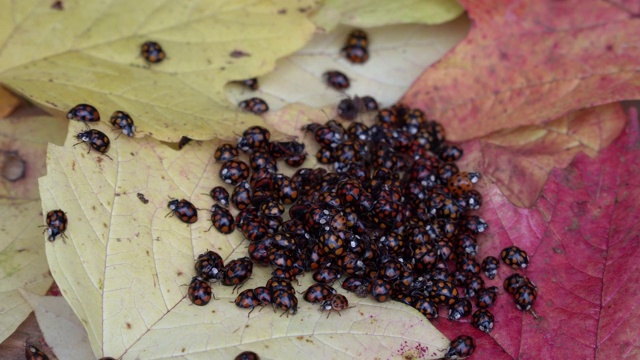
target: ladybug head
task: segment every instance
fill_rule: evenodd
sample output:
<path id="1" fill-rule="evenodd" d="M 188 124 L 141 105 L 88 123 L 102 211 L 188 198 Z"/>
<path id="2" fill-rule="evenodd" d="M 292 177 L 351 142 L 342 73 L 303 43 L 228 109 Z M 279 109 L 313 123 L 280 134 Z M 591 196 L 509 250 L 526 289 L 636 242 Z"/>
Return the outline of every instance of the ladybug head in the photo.
<path id="1" fill-rule="evenodd" d="M 174 199 L 168 202 L 168 208 L 172 210 L 175 210 L 177 208 L 179 201 L 180 200 Z"/>
<path id="2" fill-rule="evenodd" d="M 84 142 L 88 142 L 89 140 L 89 133 L 88 131 L 84 131 L 77 134 L 77 139 L 78 139 Z"/>

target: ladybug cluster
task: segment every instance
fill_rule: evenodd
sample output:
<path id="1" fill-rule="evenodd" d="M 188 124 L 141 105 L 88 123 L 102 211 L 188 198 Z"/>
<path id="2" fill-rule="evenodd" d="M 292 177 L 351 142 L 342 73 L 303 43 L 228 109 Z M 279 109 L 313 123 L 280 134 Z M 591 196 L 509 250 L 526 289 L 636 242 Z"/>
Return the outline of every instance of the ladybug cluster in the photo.
<path id="1" fill-rule="evenodd" d="M 251 310 L 270 304 L 289 314 L 296 314 L 298 301 L 291 282 L 308 270 L 316 283 L 304 292 L 304 300 L 319 304 L 321 310 L 338 312 L 348 308 L 347 298 L 331 287 L 338 279 L 342 280 L 341 287 L 361 297 L 370 296 L 380 302 L 395 300 L 413 307 L 430 319 L 439 317 L 439 308 L 446 307 L 450 321 L 467 319 L 481 331 L 491 332 L 495 324 L 491 310 L 499 293 L 497 286 L 486 286 L 482 276 L 494 279 L 500 264 L 495 256 L 476 261 L 478 237 L 489 226 L 473 212 L 482 206 L 482 195 L 474 188 L 481 174 L 459 170 L 455 162 L 462 157 L 462 149 L 446 140 L 444 128 L 437 122 L 428 120 L 420 110 L 398 105 L 378 111 L 373 125 L 353 121 L 346 126 L 336 120 L 305 125 L 303 130 L 321 146 L 316 155 L 318 162 L 331 166 L 334 170 L 301 168 L 290 177 L 278 172 L 278 160 L 284 159 L 289 166 L 299 167 L 306 156 L 304 144 L 296 142 L 273 142 L 267 129 L 255 126 L 245 130 L 237 144 L 223 144 L 217 148 L 214 157 L 221 163 L 219 177 L 234 188 L 230 195 L 226 189 L 214 188 L 210 194 L 219 211 L 230 205 L 240 211 L 233 220 L 230 212 L 224 214 L 225 224 L 234 220 L 236 228 L 249 240 L 248 257 L 256 265 L 274 267 L 273 276 L 264 286 L 245 290 L 236 297 L 235 305 Z M 531 282 L 526 282 L 513 290 L 518 309 L 529 310 L 537 293 Z M 521 249 L 508 248 L 500 255 L 504 263 L 521 270 L 529 258 Z M 468 356 L 474 349 L 473 339 L 466 337 L 453 342 L 447 356 L 451 358 Z M 248 154 L 249 163 L 240 160 L 240 153 Z"/>
<path id="2" fill-rule="evenodd" d="M 223 285 L 228 286 L 234 286 L 234 290 L 241 286 L 251 277 L 253 269 L 253 262 L 247 257 L 231 260 L 225 265 L 221 256 L 214 251 L 209 250 L 199 255 L 196 260 L 194 267 L 196 274 L 192 279 L 188 289 L 188 297 L 193 304 L 199 306 L 203 306 L 209 303 L 213 296 L 211 283 L 219 282 Z"/>
<path id="3" fill-rule="evenodd" d="M 108 136 L 99 130 L 93 129 L 88 129 L 77 134 L 77 139 L 81 141 L 77 143 L 73 146 L 83 143 L 87 143 L 89 147 L 89 153 L 92 149 L 110 158 L 107 154 L 110 146 L 110 140 Z M 71 120 L 76 120 L 82 122 L 88 127 L 88 122 L 100 122 L 100 115 L 98 111 L 94 106 L 86 104 L 78 104 L 68 111 L 67 118 Z M 130 137 L 134 136 L 135 132 L 135 126 L 133 120 L 128 113 L 119 110 L 114 112 L 110 119 L 110 121 L 114 129 L 122 131 L 122 133 Z"/>

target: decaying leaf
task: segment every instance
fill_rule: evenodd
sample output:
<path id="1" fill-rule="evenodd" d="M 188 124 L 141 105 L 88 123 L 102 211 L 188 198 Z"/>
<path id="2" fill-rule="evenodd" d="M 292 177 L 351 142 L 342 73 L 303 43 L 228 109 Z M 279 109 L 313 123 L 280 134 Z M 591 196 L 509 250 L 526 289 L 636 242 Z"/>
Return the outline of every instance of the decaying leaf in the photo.
<path id="1" fill-rule="evenodd" d="M 258 116 L 236 112 L 236 105 L 227 100 L 223 88 L 228 81 L 250 78 L 265 73 L 273 68 L 275 60 L 300 48 L 311 36 L 315 26 L 306 18 L 315 5 L 315 0 L 296 1 L 292 0 L 274 2 L 265 0 L 168 2 L 160 4 L 152 0 L 130 2 L 65 0 L 63 10 L 52 9 L 50 3 L 37 0 L 16 1 L 2 0 L 0 21 L 3 25 L 0 31 L 0 82 L 51 111 L 65 112 L 77 103 L 89 103 L 97 107 L 105 120 L 115 111 L 122 110 L 131 114 L 140 134 L 147 134 L 159 139 L 177 142 L 182 135 L 195 139 L 208 139 L 239 131 L 251 124 L 260 123 Z M 141 44 L 150 40 L 160 43 L 167 55 L 163 63 L 147 64 L 140 54 Z"/>
<path id="2" fill-rule="evenodd" d="M 437 327 L 451 338 L 461 334 L 468 334 L 474 337 L 482 358 L 501 359 L 561 358 L 600 359 L 634 359 L 640 356 L 637 342 L 640 325 L 636 320 L 640 315 L 640 291 L 636 288 L 640 277 L 640 224 L 635 220 L 640 207 L 638 188 L 640 161 L 638 142 L 639 137 L 637 112 L 633 111 L 631 120 L 623 134 L 594 158 L 579 153 L 566 169 L 556 169 L 552 171 L 540 197 L 531 209 L 522 209 L 512 205 L 496 185 L 484 181 L 482 190 L 485 200 L 481 215 L 491 227 L 480 241 L 479 261 L 488 255 L 499 256 L 500 251 L 507 246 L 516 245 L 528 252 L 531 262 L 526 271 L 521 271 L 538 286 L 538 297 L 533 309 L 541 319 L 537 320 L 530 314 L 517 310 L 510 295 L 505 292 L 499 296 L 496 305 L 490 309 L 496 317 L 494 331 L 487 335 L 471 327 L 470 323 L 454 324 L 447 322 L 438 323 Z M 515 271 L 502 264 L 496 280 L 485 280 L 485 286 L 495 285 L 502 289 L 502 281 Z M 474 150 L 479 151 L 477 142 Z"/>
<path id="3" fill-rule="evenodd" d="M 202 307 L 192 305 L 186 296 L 187 286 L 194 274 L 194 258 L 209 248 L 218 252 L 227 260 L 247 256 L 246 243 L 238 231 L 226 236 L 210 229 L 209 211 L 212 201 L 207 194 L 213 186 L 222 185 L 218 175 L 220 164 L 213 161 L 213 153 L 219 141 L 193 142 L 178 152 L 150 138 L 121 138 L 113 141 L 108 154 L 112 160 L 83 146 L 72 147 L 75 133 L 84 129 L 83 125 L 72 122 L 65 146 L 49 146 L 47 176 L 41 178 L 40 187 L 44 208 L 59 207 L 66 210 L 69 221 L 66 243 L 59 241 L 48 243 L 46 249 L 51 271 L 64 296 L 86 327 L 93 352 L 97 357 L 154 358 L 179 356 L 229 358 L 243 350 L 251 349 L 269 358 L 297 358 L 320 352 L 324 358 L 367 358 L 371 353 L 384 358 L 399 357 L 409 354 L 426 358 L 439 358 L 449 342 L 432 327 L 428 320 L 411 308 L 395 303 L 378 304 L 371 299 L 360 300 L 348 293 L 352 308 L 327 318 L 317 307 L 300 300 L 298 315 L 286 317 L 267 308 L 247 316 L 248 311 L 238 309 L 231 301 L 236 297 L 229 286 L 213 285 L 213 291 L 217 299 Z M 198 222 L 188 226 L 174 217 L 167 217 L 169 197 L 189 199 L 200 210 Z M 262 286 L 270 276 L 271 268 L 254 268 L 253 276 L 244 288 Z M 312 281 L 308 276 L 301 279 L 300 291 Z M 142 193 L 149 202 L 140 202 L 137 193 Z M 108 131 L 101 123 L 97 129 Z"/>
<path id="4" fill-rule="evenodd" d="M 477 138 L 500 130 L 544 123 L 578 109 L 626 99 L 637 99 L 640 95 L 638 75 L 640 47 L 630 44 L 640 29 L 637 5 L 634 9 L 630 4 L 595 0 L 583 1 L 547 1 L 503 2 L 495 3 L 472 1 L 461 1 L 473 23 L 469 36 L 437 64 L 427 70 L 404 96 L 402 101 L 413 107 L 420 107 L 431 117 L 444 123 L 451 141 L 461 141 Z"/>
<path id="5" fill-rule="evenodd" d="M 24 320 L 32 310 L 20 295 L 19 289 L 25 289 L 38 294 L 44 294 L 52 283 L 52 279 L 48 271 L 43 245 L 42 227 L 43 221 L 37 186 L 37 178 L 44 173 L 44 164 L 45 147 L 48 141 L 61 142 L 64 135 L 64 128 L 61 121 L 49 117 L 8 119 L 0 120 L 0 165 L 4 174 L 15 174 L 16 169 L 24 171 L 21 177 L 0 177 L 0 234 L 0 281 L 2 285 L 0 292 L 0 341 L 6 339 Z M 13 167 L 10 171 L 6 167 Z"/>
<path id="6" fill-rule="evenodd" d="M 255 93 L 235 84 L 228 86 L 229 97 L 236 102 L 256 94 L 267 101 L 271 109 L 278 109 L 289 104 L 298 102 L 317 107 L 335 105 L 347 96 L 373 96 L 382 107 L 394 104 L 428 66 L 438 60 L 448 51 L 464 38 L 468 31 L 469 21 L 465 16 L 454 21 L 440 25 L 399 25 L 367 29 L 370 41 L 369 49 L 370 59 L 363 64 L 353 64 L 346 60 L 340 53 L 348 34 L 353 29 L 342 26 L 329 33 L 315 36 L 305 47 L 288 57 L 278 60 L 276 70 L 259 78 L 261 88 Z M 351 86 L 343 92 L 330 88 L 322 77 L 324 73 L 330 70 L 339 70 L 349 77 Z M 328 114 L 333 116 L 333 111 Z"/>
<path id="7" fill-rule="evenodd" d="M 615 103 L 573 112 L 557 120 L 539 125 L 532 125 L 504 131 L 467 143 L 467 155 L 461 163 L 476 162 L 476 155 L 482 158 L 480 168 L 474 168 L 493 181 L 505 196 L 517 206 L 528 207 L 535 203 L 549 174 L 553 169 L 566 167 L 580 151 L 592 156 L 597 155 L 598 151 L 611 143 L 620 133 L 625 126 L 627 117 L 620 104 Z"/>
<path id="8" fill-rule="evenodd" d="M 464 8 L 455 0 L 400 0 L 396 1 L 374 0 L 358 0 L 352 1 L 328 0 L 313 15 L 312 19 L 317 26 L 328 32 L 333 30 L 339 24 L 366 28 L 380 26 L 411 23 L 430 24 L 440 24 L 454 19 L 464 12 Z"/>
<path id="9" fill-rule="evenodd" d="M 5 88 L 0 86 L 0 118 L 5 118 L 10 114 L 19 106 L 21 102 L 19 98 Z"/>
<path id="10" fill-rule="evenodd" d="M 48 345 L 59 359 L 89 359 L 94 357 L 83 325 L 77 317 L 65 299 L 59 296 L 41 296 L 25 291 L 21 291 L 22 296 L 29 304 L 36 316 L 38 324 Z"/>

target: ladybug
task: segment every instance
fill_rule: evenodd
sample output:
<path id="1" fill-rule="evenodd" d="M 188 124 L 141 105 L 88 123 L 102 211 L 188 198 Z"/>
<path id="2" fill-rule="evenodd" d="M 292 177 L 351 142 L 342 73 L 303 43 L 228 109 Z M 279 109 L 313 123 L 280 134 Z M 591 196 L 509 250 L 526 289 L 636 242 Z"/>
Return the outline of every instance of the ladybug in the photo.
<path id="1" fill-rule="evenodd" d="M 488 333 L 491 331 L 494 326 L 494 316 L 489 310 L 483 309 L 478 309 L 473 313 L 472 318 L 472 325 L 482 331 Z"/>
<path id="2" fill-rule="evenodd" d="M 377 101 L 371 96 L 365 96 L 361 98 L 362 103 L 367 111 L 375 111 L 379 110 L 379 107 Z"/>
<path id="3" fill-rule="evenodd" d="M 229 234 L 234 231 L 236 226 L 233 215 L 231 214 L 229 210 L 215 203 L 211 208 L 211 215 L 212 227 L 215 227 L 220 233 L 225 234 Z"/>
<path id="4" fill-rule="evenodd" d="M 251 79 L 247 79 L 239 81 L 239 83 L 252 90 L 257 90 L 259 87 L 258 79 L 256 78 L 249 78 Z"/>
<path id="5" fill-rule="evenodd" d="M 467 297 L 474 297 L 477 295 L 478 291 L 484 287 L 484 282 L 481 277 L 475 274 L 470 274 L 465 284 L 465 292 Z"/>
<path id="6" fill-rule="evenodd" d="M 323 254 L 330 258 L 335 258 L 343 256 L 346 251 L 345 240 L 345 232 L 329 230 L 323 233 L 318 239 Z"/>
<path id="7" fill-rule="evenodd" d="M 188 289 L 188 296 L 191 301 L 194 305 L 201 306 L 207 305 L 213 296 L 211 288 L 207 281 L 206 281 L 200 277 L 196 276 L 193 277 Z"/>
<path id="8" fill-rule="evenodd" d="M 451 144 L 444 144 L 440 146 L 437 156 L 443 161 L 448 162 L 454 162 L 460 159 L 463 155 L 463 149 L 455 145 Z"/>
<path id="9" fill-rule="evenodd" d="M 376 117 L 376 121 L 383 124 L 394 125 L 398 123 L 398 117 L 394 109 L 392 108 L 390 108 L 380 109 Z"/>
<path id="10" fill-rule="evenodd" d="M 67 118 L 71 120 L 72 119 L 86 123 L 89 122 L 100 122 L 100 115 L 98 111 L 94 106 L 87 104 L 78 104 L 68 111 Z"/>
<path id="11" fill-rule="evenodd" d="M 62 210 L 58 209 L 56 210 L 48 211 L 46 218 L 46 227 L 45 231 L 47 232 L 49 241 L 54 241 L 57 236 L 60 235 L 65 238 L 64 232 L 66 231 L 68 220 L 66 214 Z"/>
<path id="12" fill-rule="evenodd" d="M 246 257 L 232 260 L 223 268 L 223 273 L 222 284 L 226 286 L 234 286 L 234 290 L 247 281 L 251 277 L 253 268 L 253 263 L 250 258 Z"/>
<path id="13" fill-rule="evenodd" d="M 234 302 L 238 308 L 251 309 L 251 311 L 247 314 L 248 318 L 251 313 L 257 306 L 261 305 L 260 302 L 256 296 L 253 289 L 247 289 L 239 293 Z"/>
<path id="14" fill-rule="evenodd" d="M 341 285 L 343 289 L 353 292 L 359 297 L 363 298 L 367 296 L 371 291 L 371 280 L 356 275 L 345 278 Z"/>
<path id="15" fill-rule="evenodd" d="M 319 303 L 323 302 L 327 300 L 332 296 L 338 292 L 332 287 L 326 284 L 317 283 L 310 286 L 304 293 L 303 297 L 305 301 L 312 303 Z"/>
<path id="16" fill-rule="evenodd" d="M 435 319 L 439 317 L 439 314 L 437 306 L 434 301 L 427 297 L 422 296 L 418 298 L 415 302 L 414 307 L 415 308 L 428 319 Z"/>
<path id="17" fill-rule="evenodd" d="M 228 160 L 223 163 L 219 171 L 219 175 L 222 181 L 228 184 L 236 185 L 242 181 L 248 179 L 250 174 L 250 170 L 247 164 L 241 161 L 235 160 Z"/>
<path id="18" fill-rule="evenodd" d="M 489 279 L 493 279 L 497 276 L 497 272 L 499 267 L 499 263 L 498 259 L 492 256 L 488 256 L 482 261 L 481 268 L 483 272 Z"/>
<path id="19" fill-rule="evenodd" d="M 234 359 L 237 360 L 260 360 L 260 359 L 259 355 L 252 351 L 244 351 L 236 356 Z"/>
<path id="20" fill-rule="evenodd" d="M 478 210 L 482 206 L 483 200 L 482 196 L 480 192 L 474 189 L 472 189 L 465 194 L 459 201 L 463 206 L 471 210 Z"/>
<path id="21" fill-rule="evenodd" d="M 323 301 L 320 307 L 320 311 L 329 311 L 326 318 L 328 318 L 332 311 L 337 311 L 340 316 L 340 312 L 345 309 L 349 308 L 348 299 L 344 295 L 336 293 L 330 296 L 327 300 Z"/>
<path id="22" fill-rule="evenodd" d="M 476 184 L 480 179 L 480 174 L 473 172 L 460 172 L 453 175 L 449 180 L 447 185 L 449 190 L 453 195 L 457 196 L 461 196 L 472 189 L 474 184 Z"/>
<path id="23" fill-rule="evenodd" d="M 214 159 L 217 161 L 222 161 L 222 162 L 234 159 L 239 155 L 238 149 L 233 144 L 225 143 L 216 148 L 214 155 Z"/>
<path id="24" fill-rule="evenodd" d="M 141 47 L 141 55 L 147 62 L 152 63 L 159 63 L 165 59 L 166 55 L 159 43 L 152 41 L 148 41 L 143 43 Z"/>
<path id="25" fill-rule="evenodd" d="M 343 73 L 339 71 L 328 71 L 323 74 L 324 79 L 329 86 L 337 90 L 343 90 L 349 88 L 350 84 L 348 77 Z"/>
<path id="26" fill-rule="evenodd" d="M 259 115 L 264 113 L 268 111 L 269 107 L 267 103 L 262 98 L 254 97 L 240 102 L 239 101 L 238 105 L 242 110 L 250 112 Z"/>
<path id="27" fill-rule="evenodd" d="M 239 210 L 243 210 L 247 208 L 251 205 L 251 189 L 249 183 L 245 180 L 236 185 L 232 193 L 231 197 L 231 201 L 234 206 Z"/>
<path id="28" fill-rule="evenodd" d="M 268 217 L 280 217 L 284 212 L 284 206 L 278 200 L 274 199 L 270 199 L 264 202 L 260 205 L 260 209 L 263 214 Z"/>
<path id="29" fill-rule="evenodd" d="M 222 270 L 224 266 L 222 257 L 217 253 L 213 251 L 208 251 L 204 253 L 199 255 L 195 263 L 194 267 L 198 276 L 204 280 L 211 281 L 215 281 L 219 280 L 222 276 Z"/>
<path id="30" fill-rule="evenodd" d="M 173 199 L 168 202 L 168 207 L 171 211 L 167 216 L 171 215 L 175 215 L 183 222 L 189 224 L 195 223 L 197 220 L 197 210 L 194 205 L 190 202 L 184 199 L 179 200 Z"/>
<path id="31" fill-rule="evenodd" d="M 95 129 L 90 129 L 88 130 L 77 134 L 77 139 L 81 140 L 80 142 L 75 144 L 75 146 L 84 142 L 88 143 L 89 147 L 89 153 L 92 148 L 110 158 L 108 155 L 106 155 L 110 145 L 110 140 L 107 135 L 100 131 Z"/>
<path id="32" fill-rule="evenodd" d="M 360 29 L 354 29 L 354 30 L 350 32 L 347 38 L 345 45 L 350 46 L 348 45 L 354 46 L 367 47 L 368 45 L 368 34 L 364 31 Z"/>
<path id="33" fill-rule="evenodd" d="M 304 154 L 300 154 L 291 156 L 285 158 L 285 163 L 290 166 L 296 168 L 302 166 L 306 159 L 307 153 L 302 153 Z"/>
<path id="34" fill-rule="evenodd" d="M 449 306 L 449 320 L 456 321 L 465 316 L 471 314 L 472 306 L 471 302 L 466 298 L 458 298 L 454 303 Z"/>
<path id="35" fill-rule="evenodd" d="M 261 287 L 257 287 L 253 289 L 255 295 L 261 305 L 266 305 L 271 303 L 271 293 L 266 286 L 261 286 Z"/>
<path id="36" fill-rule="evenodd" d="M 433 283 L 429 292 L 429 295 L 435 304 L 440 304 L 451 305 L 455 302 L 458 297 L 458 292 L 456 288 L 452 283 L 439 280 Z"/>
<path id="37" fill-rule="evenodd" d="M 340 272 L 332 268 L 328 267 L 320 267 L 314 272 L 313 277 L 314 281 L 318 283 L 327 284 L 331 284 L 338 280 L 341 276 Z"/>
<path id="38" fill-rule="evenodd" d="M 49 359 L 47 355 L 39 349 L 36 347 L 32 345 L 26 345 L 25 350 L 25 359 L 30 360 L 47 360 Z"/>
<path id="39" fill-rule="evenodd" d="M 225 187 L 220 186 L 216 186 L 211 189 L 209 194 L 212 199 L 217 202 L 221 205 L 225 207 L 229 207 L 229 194 Z"/>
<path id="40" fill-rule="evenodd" d="M 295 315 L 297 312 L 298 300 L 294 293 L 291 291 L 276 290 L 272 295 L 272 303 L 278 308 L 284 311 L 283 314 L 285 313 Z"/>
<path id="41" fill-rule="evenodd" d="M 502 250 L 500 256 L 503 261 L 508 265 L 515 269 L 525 269 L 529 264 L 529 258 L 527 253 L 523 250 L 516 246 L 511 246 Z"/>
<path id="42" fill-rule="evenodd" d="M 521 286 L 525 285 L 529 285 L 535 289 L 538 288 L 526 277 L 516 273 L 510 276 L 504 280 L 503 285 L 504 289 L 510 294 L 514 295 Z"/>
<path id="43" fill-rule="evenodd" d="M 473 338 L 469 336 L 465 335 L 461 335 L 452 340 L 447 351 L 444 358 L 452 360 L 466 358 L 470 356 L 474 353 L 476 347 Z"/>
<path id="44" fill-rule="evenodd" d="M 274 186 L 275 185 L 278 197 L 284 205 L 289 205 L 294 203 L 298 200 L 299 194 L 298 186 L 292 181 L 290 177 L 282 174 L 279 174 L 275 176 Z"/>
<path id="45" fill-rule="evenodd" d="M 477 291 L 477 300 L 476 305 L 478 308 L 485 309 L 490 307 L 494 305 L 497 298 L 498 293 L 498 289 L 495 285 L 487 288 L 483 288 Z"/>
<path id="46" fill-rule="evenodd" d="M 237 148 L 243 151 L 247 152 L 262 148 L 267 148 L 269 144 L 270 136 L 270 131 L 264 127 L 258 126 L 253 126 L 246 129 L 238 141 Z"/>
<path id="47" fill-rule="evenodd" d="M 379 302 L 385 302 L 390 300 L 390 298 L 392 287 L 390 283 L 382 279 L 374 279 L 370 285 L 371 293 L 375 300 Z"/>
<path id="48" fill-rule="evenodd" d="M 111 124 L 117 129 L 122 130 L 122 133 L 130 137 L 133 137 L 135 132 L 136 128 L 132 119 L 129 114 L 123 111 L 115 111 L 112 115 L 110 119 Z"/>
<path id="49" fill-rule="evenodd" d="M 178 144 L 178 148 L 181 149 L 193 140 L 189 138 L 190 137 L 182 136 L 179 141 Z"/>
<path id="50" fill-rule="evenodd" d="M 488 224 L 482 219 L 475 215 L 465 217 L 460 221 L 460 225 L 466 228 L 475 234 L 484 232 L 488 228 Z"/>
<path id="51" fill-rule="evenodd" d="M 261 265 L 266 266 L 270 264 L 269 257 L 269 250 L 270 246 L 264 241 L 259 241 L 257 242 L 253 242 L 249 244 L 248 249 L 249 257 L 255 262 Z"/>
<path id="52" fill-rule="evenodd" d="M 366 62 L 369 58 L 369 56 L 367 48 L 355 45 L 349 45 L 342 48 L 341 52 L 346 59 L 352 63 L 357 64 L 362 64 Z"/>
<path id="53" fill-rule="evenodd" d="M 281 278 L 273 277 L 268 280 L 266 284 L 266 288 L 268 289 L 272 296 L 278 291 L 290 292 L 294 292 L 294 289 L 289 280 Z"/>
<path id="54" fill-rule="evenodd" d="M 391 295 L 391 299 L 402 303 L 409 306 L 413 306 L 415 302 L 415 300 L 409 295 L 399 292 L 394 291 Z"/>
<path id="55" fill-rule="evenodd" d="M 523 311 L 527 311 L 531 309 L 535 302 L 537 297 L 537 291 L 536 287 L 531 284 L 524 284 L 518 288 L 514 295 L 516 306 L 519 310 Z"/>

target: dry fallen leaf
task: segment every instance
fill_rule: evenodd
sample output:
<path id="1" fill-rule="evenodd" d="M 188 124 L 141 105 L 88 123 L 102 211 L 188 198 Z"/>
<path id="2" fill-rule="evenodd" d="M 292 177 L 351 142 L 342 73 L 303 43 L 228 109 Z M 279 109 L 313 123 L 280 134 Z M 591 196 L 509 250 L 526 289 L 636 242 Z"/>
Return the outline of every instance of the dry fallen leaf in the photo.
<path id="1" fill-rule="evenodd" d="M 0 120 L 0 165 L 3 175 L 0 179 L 0 234 L 0 282 L 2 286 L 0 292 L 0 342 L 9 337 L 32 310 L 20 295 L 19 289 L 23 288 L 38 294 L 44 294 L 52 283 L 52 279 L 48 271 L 43 245 L 42 229 L 40 225 L 44 224 L 37 188 L 37 178 L 44 173 L 45 165 L 44 160 L 45 148 L 48 141 L 61 142 L 65 132 L 62 121 L 48 117 L 22 118 Z M 11 174 L 11 181 L 6 178 L 6 174 Z"/>
<path id="2" fill-rule="evenodd" d="M 269 0 L 167 2 L 160 4 L 152 0 L 130 2 L 65 0 L 63 10 L 52 9 L 50 3 L 37 0 L 14 1 L 4 0 L 0 2 L 0 21 L 3 25 L 0 29 L 0 82 L 49 110 L 64 112 L 79 103 L 89 103 L 97 107 L 105 120 L 117 109 L 131 113 L 140 134 L 149 134 L 158 139 L 177 142 L 182 135 L 197 139 L 209 139 L 243 129 L 249 125 L 260 123 L 260 117 L 236 111 L 236 105 L 227 100 L 223 88 L 227 82 L 262 75 L 273 68 L 275 60 L 300 48 L 311 36 L 314 26 L 306 17 L 316 4 L 314 0 L 284 0 L 275 4 Z M 140 54 L 140 44 L 149 40 L 160 42 L 168 57 L 161 63 L 148 65 Z"/>
<path id="3" fill-rule="evenodd" d="M 546 0 L 542 1 L 500 2 L 461 1 L 473 23 L 469 36 L 450 53 L 421 76 L 404 96 L 402 101 L 413 107 L 418 107 L 426 111 L 429 116 L 445 124 L 450 141 L 461 141 L 481 137 L 499 130 L 544 123 L 562 116 L 574 110 L 621 100 L 639 98 L 640 90 L 638 77 L 640 49 L 634 42 L 640 27 L 640 19 L 636 16 L 639 10 L 628 4 L 597 0 L 579 1 L 575 0 L 563 1 Z"/>
<path id="4" fill-rule="evenodd" d="M 484 180 L 481 188 L 485 201 L 480 214 L 489 224 L 489 230 L 479 240 L 478 262 L 490 255 L 495 256 L 506 246 L 516 245 L 528 252 L 531 261 L 527 269 L 518 272 L 529 277 L 538 286 L 538 298 L 533 308 L 540 318 L 536 319 L 530 314 L 516 309 L 512 297 L 502 289 L 502 281 L 516 271 L 502 263 L 496 280 L 485 280 L 485 286 L 498 286 L 502 293 L 491 310 L 495 316 L 495 326 L 489 336 L 472 327 L 467 317 L 460 325 L 449 322 L 438 323 L 437 327 L 451 338 L 461 334 L 472 335 L 476 341 L 478 358 L 501 359 L 638 359 L 640 355 L 638 343 L 640 308 L 640 292 L 637 285 L 640 278 L 640 224 L 637 220 L 640 203 L 639 188 L 640 170 L 638 115 L 636 109 L 632 109 L 630 119 L 621 135 L 595 157 L 578 154 L 567 168 L 552 171 L 536 203 L 529 210 L 513 206 L 496 185 Z M 481 161 L 479 142 L 472 142 L 466 149 L 474 151 L 468 165 Z"/>
<path id="5" fill-rule="evenodd" d="M 59 359 L 90 359 L 94 357 L 83 325 L 77 317 L 67 302 L 63 297 L 55 296 L 41 296 L 25 291 L 21 291 L 22 296 L 29 304 L 36 316 L 38 324 L 43 334 L 47 344 Z"/>
<path id="6" fill-rule="evenodd" d="M 354 0 L 350 1 L 326 0 L 320 8 L 313 14 L 312 19 L 316 25 L 327 32 L 332 31 L 339 24 L 366 28 L 378 26 L 413 23 L 428 24 L 440 24 L 454 19 L 464 12 L 464 8 L 455 0 L 398 0 L 394 1 L 376 0 Z"/>
<path id="7" fill-rule="evenodd" d="M 615 103 L 573 112 L 559 119 L 544 124 L 527 126 L 500 132 L 465 144 L 478 143 L 478 150 L 481 157 L 481 167 L 475 169 L 492 180 L 506 197 L 517 206 L 528 207 L 534 204 L 549 174 L 553 169 L 566 167 L 578 153 L 583 152 L 593 157 L 597 155 L 599 150 L 609 145 L 620 133 L 627 122 L 627 117 L 620 104 Z M 475 155 L 464 157 L 460 163 L 464 165 Z"/>
<path id="8" fill-rule="evenodd" d="M 0 118 L 4 118 L 11 114 L 16 108 L 20 105 L 21 101 L 18 97 L 4 87 L 0 86 Z"/>
<path id="9" fill-rule="evenodd" d="M 242 350 L 252 349 L 267 358 L 295 358 L 321 353 L 323 358 L 362 358 L 372 354 L 387 358 L 418 357 L 439 358 L 449 342 L 417 311 L 397 303 L 377 303 L 371 299 L 361 300 L 348 293 L 353 308 L 328 318 L 317 307 L 300 300 L 298 315 L 286 317 L 267 308 L 250 314 L 230 303 L 235 297 L 230 287 L 214 285 L 213 290 L 218 299 L 203 307 L 193 306 L 185 296 L 188 282 L 194 274 L 194 257 L 208 249 L 214 249 L 228 260 L 248 255 L 239 231 L 223 236 L 215 230 L 205 231 L 210 227 L 209 212 L 201 209 L 198 222 L 189 227 L 174 217 L 166 217 L 168 197 L 189 199 L 199 208 L 207 209 L 213 204 L 207 194 L 211 187 L 222 184 L 218 177 L 219 164 L 213 162 L 213 152 L 219 141 L 193 142 L 178 152 L 150 138 L 121 138 L 113 141 L 108 154 L 113 160 L 93 151 L 87 154 L 85 146 L 72 147 L 75 133 L 85 128 L 76 122 L 70 124 L 69 135 L 64 147 L 50 146 L 48 156 L 48 174 L 39 181 L 44 209 L 59 207 L 67 211 L 69 222 L 66 243 L 58 240 L 46 246 L 51 271 L 64 296 L 86 327 L 94 354 L 98 357 L 153 358 L 186 356 L 228 358 Z M 263 285 L 270 276 L 271 269 L 256 268 L 246 288 Z M 137 193 L 142 193 L 150 201 L 146 205 L 138 199 Z M 312 280 L 307 276 L 301 280 L 300 291 Z M 101 123 L 97 129 L 109 131 Z"/>
<path id="10" fill-rule="evenodd" d="M 370 40 L 369 50 L 370 58 L 365 64 L 352 64 L 339 54 L 348 34 L 353 29 L 342 26 L 327 34 L 316 35 L 305 47 L 288 57 L 278 60 L 276 70 L 259 78 L 260 89 L 254 93 L 241 86 L 232 84 L 227 87 L 229 96 L 232 102 L 237 102 L 254 94 L 266 100 L 271 109 L 278 109 L 292 103 L 303 103 L 310 106 L 319 107 L 336 104 L 347 95 L 369 95 L 374 97 L 381 106 L 389 106 L 395 103 L 427 67 L 438 60 L 467 35 L 469 25 L 468 17 L 460 17 L 454 21 L 440 25 L 398 25 L 367 29 Z M 351 87 L 343 92 L 330 88 L 323 79 L 323 73 L 330 70 L 338 70 L 344 72 L 350 79 Z"/>

